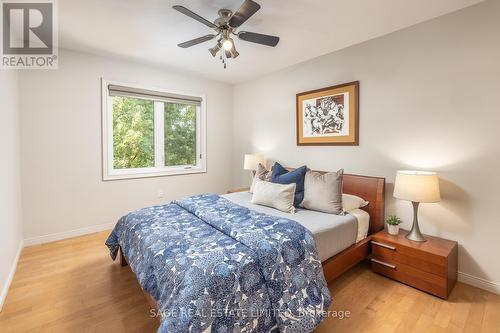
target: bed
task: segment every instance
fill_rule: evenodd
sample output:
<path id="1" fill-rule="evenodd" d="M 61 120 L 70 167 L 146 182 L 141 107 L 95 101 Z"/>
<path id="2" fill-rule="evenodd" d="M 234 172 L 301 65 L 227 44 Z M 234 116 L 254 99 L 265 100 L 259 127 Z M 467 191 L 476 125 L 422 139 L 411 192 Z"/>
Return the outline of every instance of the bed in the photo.
<path id="1" fill-rule="evenodd" d="M 310 211 L 300 211 L 292 216 L 249 204 L 249 193 L 241 192 L 221 196 L 206 194 L 178 200 L 166 205 L 146 208 L 126 215 L 120 220 L 106 243 L 110 249 L 113 259 L 119 255 L 122 265 L 130 265 L 146 295 L 150 305 L 162 314 L 159 332 L 211 331 L 222 332 L 236 328 L 240 332 L 310 332 L 322 321 L 331 302 L 327 284 L 369 255 L 370 235 L 383 228 L 385 179 L 355 175 L 344 175 L 344 193 L 360 196 L 370 202 L 363 210 L 336 219 L 332 226 Z M 209 317 L 199 309 L 210 310 Z"/>
<path id="2" fill-rule="evenodd" d="M 330 252 L 322 250 L 323 245 L 328 247 L 328 242 L 330 239 L 330 234 L 316 235 L 315 237 L 322 263 L 323 269 L 327 282 L 331 282 L 348 270 L 369 256 L 371 248 L 370 247 L 371 235 L 383 229 L 384 227 L 385 203 L 385 178 L 361 175 L 349 174 L 344 174 L 343 181 L 343 193 L 359 196 L 370 203 L 359 211 L 354 212 L 356 219 L 360 220 L 363 225 L 368 217 L 368 229 L 364 237 L 364 226 L 357 227 L 359 232 L 355 242 L 348 244 L 345 239 Z M 241 188 L 237 193 L 228 193 L 227 196 L 248 206 L 256 206 L 249 203 L 245 204 L 246 199 L 240 198 L 247 196 L 248 188 Z M 286 214 L 270 208 L 260 206 L 257 209 L 275 214 Z M 295 168 L 286 168 L 291 172 Z M 328 171 L 316 171 L 321 173 L 325 173 Z M 312 212 L 314 215 L 323 213 Z M 294 215 L 288 218 L 294 219 Z"/>

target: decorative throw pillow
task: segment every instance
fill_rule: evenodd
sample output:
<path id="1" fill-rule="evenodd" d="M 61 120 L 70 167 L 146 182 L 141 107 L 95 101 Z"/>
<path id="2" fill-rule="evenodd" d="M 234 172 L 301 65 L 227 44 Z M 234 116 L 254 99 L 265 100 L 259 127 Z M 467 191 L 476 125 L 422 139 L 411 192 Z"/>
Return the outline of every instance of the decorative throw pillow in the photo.
<path id="1" fill-rule="evenodd" d="M 308 171 L 305 176 L 304 187 L 304 197 L 300 207 L 312 210 L 338 215 L 343 213 L 342 203 L 343 169 L 339 170 L 340 171 L 322 174 L 318 172 Z"/>
<path id="2" fill-rule="evenodd" d="M 250 188 L 250 193 L 253 193 L 253 191 L 255 184 L 258 180 L 267 181 L 271 181 L 271 171 L 266 169 L 261 163 L 259 163 Z"/>
<path id="3" fill-rule="evenodd" d="M 349 211 L 354 209 L 358 209 L 366 206 L 370 203 L 369 202 L 357 196 L 348 194 L 342 194 L 342 202 L 343 210 L 345 211 Z"/>
<path id="4" fill-rule="evenodd" d="M 305 174 L 307 170 L 307 166 L 303 166 L 294 170 L 290 172 L 277 162 L 276 162 L 272 169 L 272 182 L 280 184 L 288 184 L 295 183 L 296 185 L 294 206 L 298 208 L 303 199 L 304 193 L 304 180 Z"/>
<path id="5" fill-rule="evenodd" d="M 295 213 L 294 202 L 294 197 L 296 185 L 295 183 L 290 184 L 286 185 L 279 184 L 258 180 L 255 183 L 253 195 L 251 201 L 252 203 L 266 206 L 270 207 L 275 208 L 284 212 L 291 213 Z"/>

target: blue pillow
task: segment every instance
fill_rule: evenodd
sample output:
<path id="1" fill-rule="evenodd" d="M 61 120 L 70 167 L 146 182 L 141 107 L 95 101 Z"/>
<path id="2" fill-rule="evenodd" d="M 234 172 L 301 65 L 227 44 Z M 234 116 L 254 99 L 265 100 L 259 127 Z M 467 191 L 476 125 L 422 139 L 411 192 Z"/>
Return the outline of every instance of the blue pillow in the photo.
<path id="1" fill-rule="evenodd" d="M 294 200 L 294 206 L 298 208 L 304 197 L 304 183 L 305 175 L 307 170 L 307 166 L 303 166 L 294 170 L 290 172 L 277 162 L 276 162 L 272 169 L 272 175 L 271 180 L 273 183 L 286 184 L 296 183 L 296 188 Z"/>

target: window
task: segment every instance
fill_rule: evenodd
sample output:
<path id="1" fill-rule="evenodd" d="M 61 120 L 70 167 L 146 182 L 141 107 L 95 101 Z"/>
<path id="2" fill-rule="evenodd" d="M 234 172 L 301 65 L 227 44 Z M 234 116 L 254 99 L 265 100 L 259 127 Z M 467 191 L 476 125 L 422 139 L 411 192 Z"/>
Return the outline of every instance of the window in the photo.
<path id="1" fill-rule="evenodd" d="M 205 162 L 204 125 L 205 113 L 203 96 L 194 96 L 109 82 L 103 81 L 103 177 L 106 180 L 171 175 L 205 172 Z"/>

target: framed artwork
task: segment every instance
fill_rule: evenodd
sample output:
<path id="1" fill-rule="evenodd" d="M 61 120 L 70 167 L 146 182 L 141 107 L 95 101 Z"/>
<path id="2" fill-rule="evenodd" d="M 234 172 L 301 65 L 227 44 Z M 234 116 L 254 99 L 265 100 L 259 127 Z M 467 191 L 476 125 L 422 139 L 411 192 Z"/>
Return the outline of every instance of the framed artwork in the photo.
<path id="1" fill-rule="evenodd" d="M 321 89 L 300 93 L 296 95 L 297 113 L 297 145 L 359 145 L 359 81 L 358 81 Z"/>

